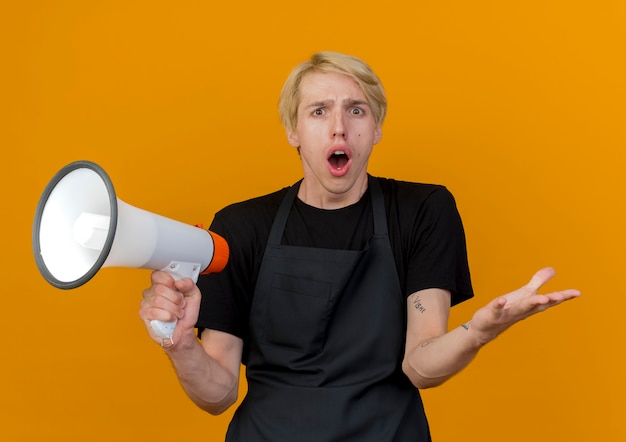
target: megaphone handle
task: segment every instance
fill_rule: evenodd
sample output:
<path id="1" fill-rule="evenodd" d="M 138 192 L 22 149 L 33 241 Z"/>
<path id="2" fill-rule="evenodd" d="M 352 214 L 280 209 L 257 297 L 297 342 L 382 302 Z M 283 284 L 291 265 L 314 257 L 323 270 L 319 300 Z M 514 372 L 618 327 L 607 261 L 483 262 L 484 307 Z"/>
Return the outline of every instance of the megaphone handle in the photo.
<path id="1" fill-rule="evenodd" d="M 195 282 L 197 282 L 201 268 L 201 264 L 197 263 L 177 262 L 171 262 L 169 265 L 162 269 L 163 270 L 171 274 L 176 281 L 184 278 L 190 278 Z M 155 333 L 163 340 L 163 346 L 167 341 L 171 346 L 173 343 L 172 338 L 177 322 L 176 318 L 174 321 L 168 322 L 157 320 L 152 320 L 150 324 Z"/>
<path id="2" fill-rule="evenodd" d="M 168 339 L 170 340 L 172 339 L 174 330 L 177 323 L 177 319 L 171 322 L 165 322 L 157 320 L 152 320 L 150 323 L 151 327 L 154 331 L 160 338 L 164 340 Z"/>

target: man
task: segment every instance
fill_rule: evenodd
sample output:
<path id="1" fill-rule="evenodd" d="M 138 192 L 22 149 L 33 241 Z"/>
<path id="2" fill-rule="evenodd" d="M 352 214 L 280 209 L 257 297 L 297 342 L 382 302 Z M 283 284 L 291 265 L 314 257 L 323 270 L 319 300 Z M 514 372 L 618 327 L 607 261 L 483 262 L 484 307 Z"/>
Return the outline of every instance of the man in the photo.
<path id="1" fill-rule="evenodd" d="M 438 386 L 469 364 L 481 347 L 516 322 L 579 295 L 575 289 L 539 295 L 535 292 L 555 274 L 551 268 L 539 270 L 526 286 L 498 298 L 476 312 L 470 321 L 448 332 L 449 307 L 472 297 L 462 224 L 452 197 L 445 187 L 370 177 L 366 169 L 373 146 L 380 141 L 387 106 L 383 87 L 374 72 L 361 59 L 330 52 L 317 54 L 296 68 L 288 78 L 281 94 L 279 108 L 289 143 L 298 149 L 303 168 L 303 180 L 291 187 L 220 210 L 210 229 L 227 239 L 232 255 L 224 272 L 201 278 L 196 287 L 191 280 L 174 281 L 166 272 L 153 272 L 151 288 L 145 290 L 140 315 L 154 341 L 164 344 L 149 327 L 149 320 L 179 321 L 166 349 L 186 393 L 198 406 L 212 414 L 220 414 L 237 400 L 240 363 L 245 363 L 248 391 L 226 434 L 229 441 L 429 441 L 430 436 L 418 389 Z M 197 326 L 202 340 L 195 339 Z"/>

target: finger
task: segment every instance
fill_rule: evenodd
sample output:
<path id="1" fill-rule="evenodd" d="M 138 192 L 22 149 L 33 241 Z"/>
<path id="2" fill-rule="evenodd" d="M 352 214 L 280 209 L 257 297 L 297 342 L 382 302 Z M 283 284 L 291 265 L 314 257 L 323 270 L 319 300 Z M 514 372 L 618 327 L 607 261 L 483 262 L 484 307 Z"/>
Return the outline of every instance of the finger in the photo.
<path id="1" fill-rule="evenodd" d="M 177 292 L 168 291 L 166 296 L 159 296 L 155 297 L 152 303 L 152 307 L 159 309 L 168 311 L 179 317 L 182 315 L 182 311 L 185 305 L 185 301 L 181 294 Z"/>
<path id="2" fill-rule="evenodd" d="M 175 281 L 173 277 L 170 273 L 161 270 L 157 270 L 152 272 L 151 276 L 151 280 L 153 284 L 162 284 L 167 286 L 173 289 L 175 288 Z"/>
<path id="3" fill-rule="evenodd" d="M 164 314 L 169 315 L 174 315 L 178 317 L 182 317 L 186 302 L 181 293 L 163 284 L 156 284 L 143 291 L 143 298 L 141 302 L 141 307 L 146 313 L 147 318 L 164 320 L 160 317 L 154 317 L 154 312 L 161 311 L 165 311 L 165 313 L 159 312 L 159 316 Z"/>
<path id="4" fill-rule="evenodd" d="M 543 295 L 543 297 L 560 302 L 566 301 L 581 296 L 581 291 L 574 289 L 566 289 L 568 290 L 563 290 Z"/>
<path id="5" fill-rule="evenodd" d="M 545 295 L 536 295 L 531 297 L 534 313 L 544 311 L 550 308 L 558 305 L 562 303 L 580 296 L 580 291 L 572 289 L 567 289 L 569 290 L 564 290 L 550 293 Z"/>
<path id="6" fill-rule="evenodd" d="M 499 297 L 495 299 L 490 303 L 491 309 L 491 315 L 494 320 L 496 320 L 500 318 L 503 314 L 504 309 L 507 303 L 507 299 L 504 297 Z"/>
<path id="7" fill-rule="evenodd" d="M 549 267 L 545 267 L 535 273 L 529 282 L 526 286 L 529 289 L 534 293 L 535 293 L 546 283 L 553 278 L 556 272 L 553 268 Z"/>
<path id="8" fill-rule="evenodd" d="M 150 303 L 149 305 L 142 305 L 139 311 L 139 317 L 143 320 L 146 325 L 149 325 L 152 320 L 159 320 L 165 322 L 171 322 L 177 318 L 176 314 L 172 311 Z"/>
<path id="9" fill-rule="evenodd" d="M 191 292 L 197 287 L 191 278 L 183 278 L 183 279 L 175 281 L 175 288 L 180 292 L 184 294 Z"/>
<path id="10" fill-rule="evenodd" d="M 183 303 L 182 307 L 186 309 L 188 306 L 193 309 L 199 306 L 202 297 L 199 287 L 190 279 L 181 281 L 177 281 L 177 287 L 179 291 L 183 296 L 184 303 Z"/>
<path id="11" fill-rule="evenodd" d="M 566 289 L 568 290 L 563 290 L 559 292 L 568 299 L 569 299 L 581 296 L 581 291 L 576 289 Z"/>
<path id="12" fill-rule="evenodd" d="M 140 316 L 144 319 L 149 320 L 147 321 L 158 320 L 164 322 L 171 322 L 177 319 L 181 319 L 174 311 L 157 307 L 153 307 L 148 309 L 144 309 L 144 313 Z"/>
<path id="13" fill-rule="evenodd" d="M 156 297 L 141 303 L 140 311 L 139 314 L 142 319 L 152 320 L 156 319 L 167 322 L 174 320 L 174 318 L 180 318 L 183 316 L 184 308 L 171 302 L 166 298 L 160 297 Z"/>

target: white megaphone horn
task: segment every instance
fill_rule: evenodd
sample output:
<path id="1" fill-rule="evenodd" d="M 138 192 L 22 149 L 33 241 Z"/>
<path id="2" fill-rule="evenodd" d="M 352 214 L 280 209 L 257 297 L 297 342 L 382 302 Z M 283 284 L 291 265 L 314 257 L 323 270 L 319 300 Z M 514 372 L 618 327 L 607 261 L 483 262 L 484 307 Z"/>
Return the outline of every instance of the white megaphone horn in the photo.
<path id="1" fill-rule="evenodd" d="M 37 206 L 33 229 L 33 250 L 39 271 L 50 284 L 61 289 L 72 289 L 87 283 L 102 267 L 128 267 L 167 271 L 177 279 L 188 277 L 197 282 L 199 275 L 221 271 L 227 265 L 229 250 L 226 241 L 213 232 L 164 217 L 129 205 L 117 198 L 112 183 L 105 171 L 95 163 L 87 161 L 78 161 L 65 166 L 54 176 L 45 189 Z M 157 335 L 164 339 L 171 339 L 177 321 L 165 322 L 154 320 L 151 325 Z"/>

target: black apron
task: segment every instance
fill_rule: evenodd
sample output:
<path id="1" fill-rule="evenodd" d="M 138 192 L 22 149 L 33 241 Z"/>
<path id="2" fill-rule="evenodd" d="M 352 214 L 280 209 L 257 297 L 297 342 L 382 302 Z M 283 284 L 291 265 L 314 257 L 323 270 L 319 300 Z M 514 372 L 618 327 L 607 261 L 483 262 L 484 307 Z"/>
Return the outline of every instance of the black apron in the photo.
<path id="1" fill-rule="evenodd" d="M 374 217 L 374 234 L 363 251 L 325 249 L 280 245 L 292 204 L 297 195 L 299 183 L 290 188 L 278 211 L 272 227 L 260 271 L 252 303 L 250 321 L 250 338 L 245 353 L 248 393 L 233 417 L 226 438 L 228 442 L 253 442 L 262 441 L 283 442 L 370 441 L 374 442 L 403 441 L 430 442 L 428 426 L 418 391 L 401 371 L 406 331 L 406 300 L 402 295 L 388 235 L 383 196 L 376 178 L 368 177 Z"/>

